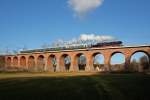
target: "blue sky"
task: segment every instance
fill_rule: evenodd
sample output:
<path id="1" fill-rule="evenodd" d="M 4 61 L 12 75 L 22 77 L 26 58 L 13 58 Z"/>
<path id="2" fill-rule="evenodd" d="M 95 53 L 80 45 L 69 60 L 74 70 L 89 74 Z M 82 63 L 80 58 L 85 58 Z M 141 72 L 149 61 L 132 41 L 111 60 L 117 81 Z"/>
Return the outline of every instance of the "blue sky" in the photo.
<path id="1" fill-rule="evenodd" d="M 68 4 L 68 0 L 0 0 L 0 51 L 4 50 L 7 47 L 11 49 L 21 48 L 25 45 L 29 49 L 37 48 L 41 48 L 41 45 L 45 43 L 50 43 L 58 39 L 63 39 L 68 40 L 75 37 L 79 37 L 80 34 L 91 33 L 98 35 L 110 35 L 115 37 L 123 41 L 125 45 L 132 44 L 149 44 L 150 42 L 150 12 L 150 0 L 106 0 L 98 7 L 89 13 L 83 18 L 79 18 Z"/>

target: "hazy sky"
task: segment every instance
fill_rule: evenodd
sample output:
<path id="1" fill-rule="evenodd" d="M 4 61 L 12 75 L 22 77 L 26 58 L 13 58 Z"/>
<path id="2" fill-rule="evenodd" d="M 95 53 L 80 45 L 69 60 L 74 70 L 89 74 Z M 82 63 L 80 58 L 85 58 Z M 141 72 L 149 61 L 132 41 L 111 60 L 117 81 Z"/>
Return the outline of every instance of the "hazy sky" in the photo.
<path id="1" fill-rule="evenodd" d="M 37 48 L 41 48 L 41 45 L 45 43 L 51 44 L 54 40 L 61 39 L 68 40 L 81 35 L 79 34 L 86 34 L 105 35 L 109 35 L 117 38 L 123 41 L 125 45 L 132 44 L 150 44 L 150 0 L 0 0 L 0 50 L 1 52 L 7 47 L 11 49 L 21 48 L 25 45 L 29 49 Z"/>

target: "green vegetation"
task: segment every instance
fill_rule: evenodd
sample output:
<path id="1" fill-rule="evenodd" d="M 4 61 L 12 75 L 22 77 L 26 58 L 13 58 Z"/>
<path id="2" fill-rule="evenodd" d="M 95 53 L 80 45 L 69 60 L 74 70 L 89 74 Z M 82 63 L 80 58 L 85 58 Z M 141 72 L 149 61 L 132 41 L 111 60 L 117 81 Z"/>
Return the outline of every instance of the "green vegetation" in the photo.
<path id="1" fill-rule="evenodd" d="M 150 100 L 150 94 L 149 96 L 150 86 L 150 75 L 144 74 L 110 74 L 88 73 L 84 73 L 80 72 L 82 73 L 0 73 L 0 100 L 47 100 L 45 99 L 52 100 L 104 100 Z"/>

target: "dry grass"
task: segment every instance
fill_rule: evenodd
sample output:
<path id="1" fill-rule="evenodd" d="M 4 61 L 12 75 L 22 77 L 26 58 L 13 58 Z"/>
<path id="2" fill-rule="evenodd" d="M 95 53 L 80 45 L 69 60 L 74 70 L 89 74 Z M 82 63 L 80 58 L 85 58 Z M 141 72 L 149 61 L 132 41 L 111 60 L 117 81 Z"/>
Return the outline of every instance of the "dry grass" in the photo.
<path id="1" fill-rule="evenodd" d="M 75 76 L 73 77 L 78 76 L 87 76 L 96 75 L 100 73 L 92 72 L 44 72 L 40 73 L 36 72 L 31 72 L 27 73 L 29 72 L 23 72 L 25 73 L 21 72 L 12 73 L 14 72 L 7 73 L 3 72 L 5 73 L 0 73 L 0 79 L 13 78 L 17 78 L 21 77 L 19 78 L 24 77 L 70 77 L 68 76 L 72 77 Z"/>

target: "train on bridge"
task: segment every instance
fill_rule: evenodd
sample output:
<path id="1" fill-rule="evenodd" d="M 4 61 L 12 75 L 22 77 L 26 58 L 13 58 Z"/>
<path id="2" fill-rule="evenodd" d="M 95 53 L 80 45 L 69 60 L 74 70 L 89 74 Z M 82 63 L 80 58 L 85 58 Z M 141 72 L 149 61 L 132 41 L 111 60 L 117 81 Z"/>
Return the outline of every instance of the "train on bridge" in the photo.
<path id="1" fill-rule="evenodd" d="M 109 42 L 101 42 L 93 44 L 84 45 L 72 46 L 64 47 L 66 46 L 62 47 L 57 47 L 53 48 L 52 46 L 52 48 L 38 49 L 30 50 L 22 51 L 19 53 L 28 53 L 37 52 L 52 51 L 67 50 L 83 49 L 84 49 L 88 48 L 86 49 L 93 48 L 97 48 L 108 47 L 123 46 L 123 42 L 121 41 L 113 41 Z"/>
<path id="2" fill-rule="evenodd" d="M 91 45 L 91 47 L 99 47 L 112 46 L 123 46 L 123 42 L 121 41 L 114 41 L 112 42 L 106 42 L 98 43 L 94 45 Z"/>

